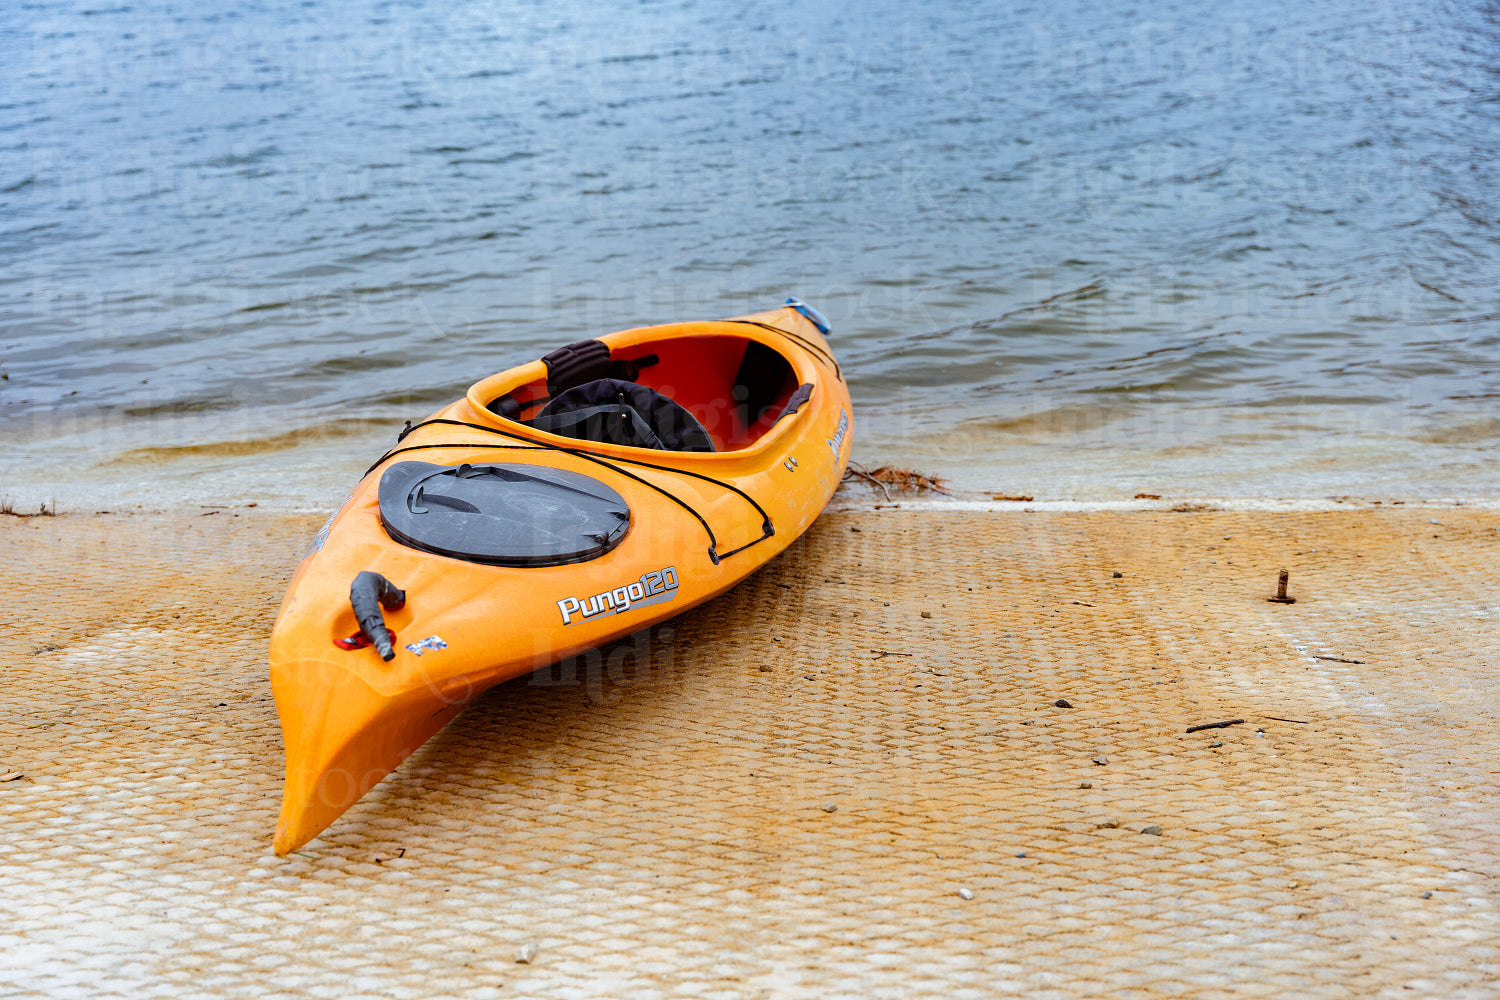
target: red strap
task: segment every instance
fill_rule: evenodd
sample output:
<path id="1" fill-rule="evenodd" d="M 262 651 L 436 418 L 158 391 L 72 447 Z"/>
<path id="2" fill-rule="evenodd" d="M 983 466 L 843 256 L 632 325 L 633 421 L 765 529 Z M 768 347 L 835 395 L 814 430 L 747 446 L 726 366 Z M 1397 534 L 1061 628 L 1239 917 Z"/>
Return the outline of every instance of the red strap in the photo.
<path id="1" fill-rule="evenodd" d="M 372 645 L 372 640 L 361 630 L 346 638 L 337 639 L 333 640 L 335 645 L 344 650 L 357 650 Z M 391 631 L 391 642 L 396 645 L 397 637 L 395 632 Z"/>

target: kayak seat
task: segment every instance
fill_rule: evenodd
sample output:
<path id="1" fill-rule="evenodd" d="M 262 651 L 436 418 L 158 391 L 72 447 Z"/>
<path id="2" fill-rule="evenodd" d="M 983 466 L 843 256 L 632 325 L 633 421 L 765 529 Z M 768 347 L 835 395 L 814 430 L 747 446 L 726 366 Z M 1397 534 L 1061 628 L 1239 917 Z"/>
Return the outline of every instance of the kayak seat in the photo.
<path id="1" fill-rule="evenodd" d="M 566 390 L 553 397 L 534 418 L 525 422 L 539 430 L 581 440 L 659 450 L 689 452 L 713 452 L 715 448 L 707 431 L 689 411 L 662 393 L 634 382 L 612 378 L 600 378 Z"/>

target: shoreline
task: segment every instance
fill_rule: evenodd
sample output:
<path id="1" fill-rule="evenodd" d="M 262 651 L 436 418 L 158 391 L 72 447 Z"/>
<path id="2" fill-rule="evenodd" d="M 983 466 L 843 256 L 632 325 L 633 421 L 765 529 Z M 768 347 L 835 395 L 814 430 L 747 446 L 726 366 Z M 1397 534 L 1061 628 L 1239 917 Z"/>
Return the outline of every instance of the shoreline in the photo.
<path id="1" fill-rule="evenodd" d="M 1174 505 L 1195 504 L 1230 509 L 1307 509 L 1307 504 L 1376 503 L 1485 505 L 1500 497 L 1500 480 L 1488 459 L 1484 427 L 1449 437 L 1376 428 L 1342 436 L 1302 433 L 1272 439 L 1222 437 L 1187 440 L 1151 434 L 1101 437 L 1091 432 L 1033 435 L 959 425 L 943 433 L 883 428 L 879 406 L 855 406 L 855 460 L 866 466 L 897 464 L 947 479 L 957 502 L 984 505 L 994 496 L 1033 496 L 1037 503 L 1075 510 L 1152 509 L 1136 502 L 1139 494 L 1158 495 Z M 372 462 L 394 443 L 402 421 L 391 417 L 354 416 L 276 420 L 273 414 L 240 413 L 228 429 L 191 424 L 105 429 L 25 442 L 8 441 L 0 449 L 0 502 L 28 511 L 45 504 L 69 512 L 190 507 L 253 502 L 286 511 L 328 512 L 336 508 Z M 857 487 L 844 492 L 852 498 L 880 496 Z"/>
<path id="2" fill-rule="evenodd" d="M 835 494 L 824 513 L 875 513 L 892 510 L 938 514 L 949 513 L 1298 513 L 1368 511 L 1464 510 L 1479 511 L 1500 510 L 1500 496 L 1435 497 L 1397 500 L 1362 497 L 1244 497 L 1197 495 L 1168 496 L 1152 499 L 1082 500 L 1078 499 L 985 499 L 983 494 L 942 496 L 902 493 L 886 498 L 859 494 L 869 488 L 861 486 L 854 490 L 844 489 Z M 63 506 L 41 514 L 25 509 L 0 511 L 0 519 L 21 520 L 115 516 L 159 516 L 180 513 L 185 506 L 200 514 L 253 512 L 282 516 L 326 517 L 338 510 L 339 504 L 293 504 L 251 500 L 238 503 L 208 504 L 174 504 L 170 508 L 139 505 L 99 510 L 70 510 Z"/>

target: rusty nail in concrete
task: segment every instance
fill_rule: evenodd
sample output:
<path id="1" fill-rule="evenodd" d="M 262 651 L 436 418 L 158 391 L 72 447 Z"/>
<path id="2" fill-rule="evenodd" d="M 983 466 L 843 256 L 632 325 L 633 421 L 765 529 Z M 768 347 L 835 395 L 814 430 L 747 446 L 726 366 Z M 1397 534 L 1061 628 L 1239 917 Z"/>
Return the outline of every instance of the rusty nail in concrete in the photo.
<path id="1" fill-rule="evenodd" d="M 1279 575 L 1277 593 L 1276 595 L 1266 599 L 1270 602 L 1288 604 L 1295 603 L 1296 599 L 1287 595 L 1287 589 L 1289 574 L 1286 569 L 1281 569 Z"/>

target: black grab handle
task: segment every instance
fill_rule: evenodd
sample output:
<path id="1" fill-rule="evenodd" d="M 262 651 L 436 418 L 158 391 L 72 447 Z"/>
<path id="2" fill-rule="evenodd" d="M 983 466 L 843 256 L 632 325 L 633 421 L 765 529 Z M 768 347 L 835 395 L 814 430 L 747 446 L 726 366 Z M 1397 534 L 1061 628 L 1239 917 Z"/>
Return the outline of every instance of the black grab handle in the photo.
<path id="1" fill-rule="evenodd" d="M 372 642 L 383 660 L 390 661 L 395 655 L 392 634 L 385 624 L 381 609 L 394 610 L 401 608 L 405 602 L 405 593 L 381 574 L 371 571 L 362 571 L 357 575 L 350 588 L 350 603 L 361 629 Z"/>

